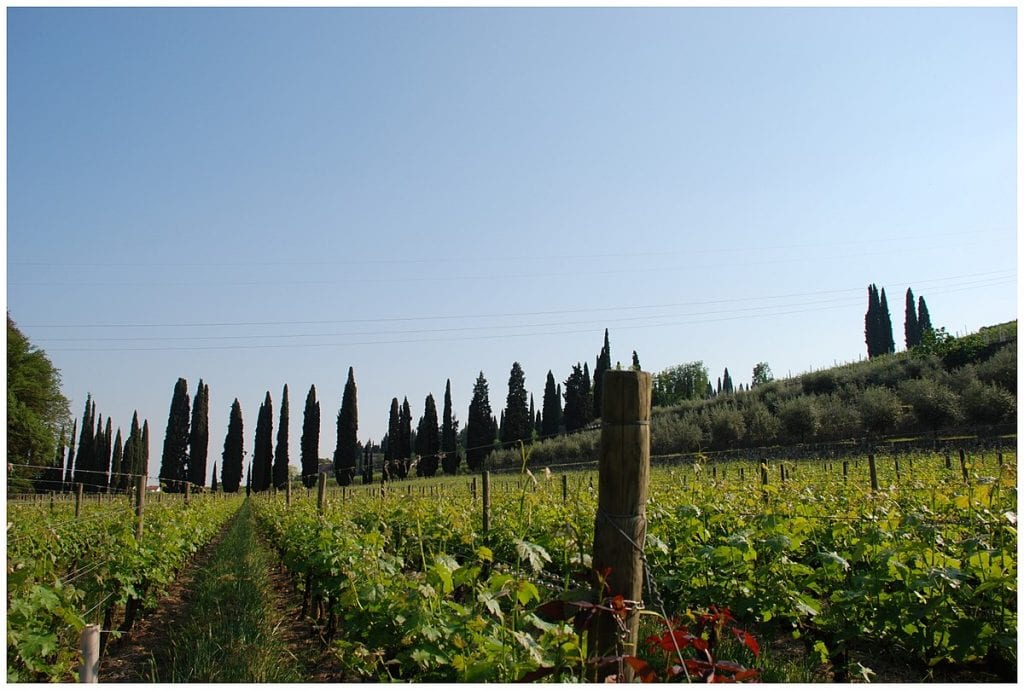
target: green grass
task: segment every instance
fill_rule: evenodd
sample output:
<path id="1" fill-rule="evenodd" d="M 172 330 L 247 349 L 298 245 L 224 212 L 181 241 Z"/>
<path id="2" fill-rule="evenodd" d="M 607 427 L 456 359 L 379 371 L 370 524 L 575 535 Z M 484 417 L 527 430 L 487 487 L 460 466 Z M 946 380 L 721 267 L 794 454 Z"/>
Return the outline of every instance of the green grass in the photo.
<path id="1" fill-rule="evenodd" d="M 154 665 L 154 681 L 165 682 L 299 682 L 303 679 L 297 663 L 274 631 L 282 615 L 274 610 L 269 568 L 277 558 L 257 537 L 249 503 L 245 502 L 207 565 L 197 577 L 188 619 L 170 634 L 169 661 Z"/>

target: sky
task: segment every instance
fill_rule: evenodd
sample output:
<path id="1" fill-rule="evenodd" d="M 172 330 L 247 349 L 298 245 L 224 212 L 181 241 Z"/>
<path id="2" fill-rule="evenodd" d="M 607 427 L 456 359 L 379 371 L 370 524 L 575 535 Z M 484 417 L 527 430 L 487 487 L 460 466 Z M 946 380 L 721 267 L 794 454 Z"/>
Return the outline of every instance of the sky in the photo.
<path id="1" fill-rule="evenodd" d="M 356 375 L 360 438 L 378 440 L 386 433 L 390 400 L 408 398 L 416 420 L 432 392 L 440 409 L 448 378 L 457 419 L 465 421 L 475 378 L 484 372 L 495 414 L 504 406 L 511 363 L 519 361 L 539 410 L 548 370 L 562 383 L 576 362 L 594 362 L 608 328 L 612 361 L 628 366 L 634 349 L 648 372 L 700 359 L 714 380 L 728 367 L 734 383 L 748 383 L 755 363 L 766 361 L 777 378 L 863 358 L 868 284 L 886 288 L 898 349 L 902 349 L 905 290 L 925 298 L 934 326 L 961 333 L 1017 318 L 1017 103 L 1016 8 L 653 9 L 70 9 L 7 9 L 7 309 L 18 326 L 59 368 L 73 415 L 80 418 L 87 393 L 126 435 L 134 409 L 151 424 L 150 475 L 157 476 L 172 391 L 178 378 L 210 385 L 209 468 L 220 459 L 231 402 L 239 399 L 250 453 L 258 408 L 269 390 L 277 426 L 283 386 L 289 388 L 291 464 L 298 467 L 303 401 L 314 384 L 321 407 L 320 455 L 331 458 L 336 442 L 335 422 L 349 366 Z"/>

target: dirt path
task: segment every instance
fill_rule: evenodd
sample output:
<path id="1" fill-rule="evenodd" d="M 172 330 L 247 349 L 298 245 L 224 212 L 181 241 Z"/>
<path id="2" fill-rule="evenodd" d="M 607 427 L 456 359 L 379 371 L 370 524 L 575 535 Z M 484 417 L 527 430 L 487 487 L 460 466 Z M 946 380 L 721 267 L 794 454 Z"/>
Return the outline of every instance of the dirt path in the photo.
<path id="1" fill-rule="evenodd" d="M 264 538 L 259 534 L 247 505 L 243 507 L 219 535 L 183 571 L 155 611 L 138 623 L 130 635 L 112 643 L 101 665 L 100 678 L 102 682 L 335 682 L 346 680 L 333 653 L 316 632 L 311 620 L 301 618 L 301 597 L 295 592 L 290 576 Z"/>

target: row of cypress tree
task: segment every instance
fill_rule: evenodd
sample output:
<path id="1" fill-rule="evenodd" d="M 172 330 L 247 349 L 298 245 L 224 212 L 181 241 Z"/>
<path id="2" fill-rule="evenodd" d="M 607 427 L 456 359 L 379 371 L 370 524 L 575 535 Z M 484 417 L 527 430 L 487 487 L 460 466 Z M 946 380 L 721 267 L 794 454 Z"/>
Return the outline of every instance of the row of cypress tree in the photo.
<path id="1" fill-rule="evenodd" d="M 874 283 L 868 286 L 868 305 L 865 317 L 865 339 L 869 359 L 882 355 L 895 352 L 892 324 L 885 289 L 879 290 Z M 926 334 L 933 332 L 929 311 L 922 295 L 915 303 L 912 289 L 908 288 L 906 294 L 905 318 L 904 329 L 906 346 L 908 350 L 921 345 Z"/>
<path id="2" fill-rule="evenodd" d="M 147 419 L 140 428 L 137 411 L 134 413 L 128 438 L 124 441 L 119 427 L 114 435 L 112 418 L 97 415 L 95 402 L 88 393 L 79 433 L 77 419 L 73 421 L 70 437 L 62 430 L 53 464 L 36 485 L 39 491 L 70 491 L 77 484 L 82 484 L 84 493 L 101 493 L 127 490 L 133 483 L 133 478 L 146 474 L 149 460 L 149 429 Z"/>

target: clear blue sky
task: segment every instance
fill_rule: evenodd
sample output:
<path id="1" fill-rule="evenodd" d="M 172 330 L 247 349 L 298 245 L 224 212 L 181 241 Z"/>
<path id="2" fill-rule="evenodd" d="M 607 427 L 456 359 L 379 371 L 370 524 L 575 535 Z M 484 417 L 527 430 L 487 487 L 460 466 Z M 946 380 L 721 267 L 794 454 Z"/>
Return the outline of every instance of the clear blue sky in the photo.
<path id="1" fill-rule="evenodd" d="M 219 9 L 9 9 L 7 45 L 8 303 L 9 314 L 60 369 L 76 417 L 90 391 L 99 411 L 126 432 L 134 409 L 152 425 L 151 474 L 156 475 L 173 385 L 179 376 L 210 385 L 210 463 L 219 462 L 231 401 L 239 398 L 250 452 L 258 407 L 269 389 L 277 417 L 283 384 L 290 386 L 292 464 L 297 466 L 304 397 L 314 383 L 322 406 L 321 456 L 331 456 L 346 370 L 355 367 L 362 440 L 383 436 L 391 397 L 408 397 L 416 419 L 429 392 L 440 402 L 449 377 L 458 419 L 465 421 L 474 378 L 483 370 L 496 414 L 504 404 L 511 362 L 520 361 L 539 408 L 548 369 L 563 382 L 576 362 L 594 360 L 609 327 L 613 362 L 629 363 L 634 348 L 647 371 L 702 359 L 715 380 L 727 366 L 735 382 L 748 382 L 755 363 L 767 360 L 777 378 L 862 357 L 866 286 L 873 282 L 886 289 L 901 348 L 905 289 L 925 297 L 935 325 L 959 332 L 1016 318 L 1016 9 L 680 9 L 647 10 Z"/>

